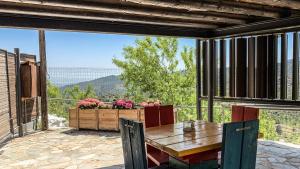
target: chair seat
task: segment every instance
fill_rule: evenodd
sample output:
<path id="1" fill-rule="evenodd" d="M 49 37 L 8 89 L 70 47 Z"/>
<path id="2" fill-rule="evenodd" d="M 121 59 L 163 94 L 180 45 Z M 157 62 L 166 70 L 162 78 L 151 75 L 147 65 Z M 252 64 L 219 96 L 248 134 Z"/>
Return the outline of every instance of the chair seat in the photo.
<path id="1" fill-rule="evenodd" d="M 148 151 L 147 154 L 148 159 L 149 159 L 157 165 L 160 166 L 160 165 L 168 163 L 169 159 L 169 155 L 159 150 L 155 149 L 151 149 L 151 151 Z"/>

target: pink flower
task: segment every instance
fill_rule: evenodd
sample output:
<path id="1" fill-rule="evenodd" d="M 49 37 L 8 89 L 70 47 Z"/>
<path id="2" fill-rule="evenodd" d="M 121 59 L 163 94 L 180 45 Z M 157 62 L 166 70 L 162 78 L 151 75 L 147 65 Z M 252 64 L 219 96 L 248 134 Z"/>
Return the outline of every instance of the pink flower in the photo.
<path id="1" fill-rule="evenodd" d="M 132 104 L 130 103 L 126 103 L 124 107 L 128 109 L 131 109 L 132 108 Z"/>
<path id="2" fill-rule="evenodd" d="M 141 101 L 140 106 L 144 107 L 148 106 L 148 103 L 146 102 L 142 102 Z"/>

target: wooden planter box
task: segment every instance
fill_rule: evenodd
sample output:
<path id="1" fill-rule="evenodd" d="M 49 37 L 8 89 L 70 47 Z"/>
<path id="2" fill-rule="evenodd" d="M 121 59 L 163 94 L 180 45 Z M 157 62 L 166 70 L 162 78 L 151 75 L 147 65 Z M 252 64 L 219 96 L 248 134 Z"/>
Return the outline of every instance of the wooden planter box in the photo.
<path id="1" fill-rule="evenodd" d="M 99 109 L 82 110 L 75 108 L 71 109 L 69 109 L 69 127 L 71 127 L 79 129 L 110 130 L 117 131 L 119 130 L 119 118 L 124 118 L 139 121 L 144 121 L 144 111 L 139 109 L 120 109 L 122 110 L 114 109 Z"/>
<path id="2" fill-rule="evenodd" d="M 77 113 L 78 109 L 74 108 L 70 108 L 69 111 L 69 127 L 76 128 L 78 127 Z"/>
<path id="3" fill-rule="evenodd" d="M 99 129 L 102 130 L 111 130 L 118 131 L 119 129 L 119 120 L 118 110 L 116 109 L 100 109 L 98 110 L 99 114 Z"/>
<path id="4" fill-rule="evenodd" d="M 77 109 L 70 109 L 69 112 L 69 126 L 72 127 L 79 129 L 93 129 L 98 130 L 98 119 L 99 121 L 98 114 L 98 110 L 96 109 L 89 109 L 85 110 Z"/>
<path id="5" fill-rule="evenodd" d="M 119 109 L 119 118 L 125 118 L 127 119 L 139 121 L 140 120 L 140 116 L 139 109 Z"/>

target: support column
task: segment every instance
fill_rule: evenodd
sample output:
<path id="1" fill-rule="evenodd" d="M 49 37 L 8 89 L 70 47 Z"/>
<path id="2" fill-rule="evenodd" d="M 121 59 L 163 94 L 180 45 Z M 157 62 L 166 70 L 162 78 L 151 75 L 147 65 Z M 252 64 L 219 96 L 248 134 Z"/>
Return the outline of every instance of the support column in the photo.
<path id="1" fill-rule="evenodd" d="M 208 120 L 209 122 L 213 122 L 213 108 L 214 92 L 214 82 L 215 84 L 214 77 L 215 72 L 214 68 L 215 52 L 215 44 L 213 39 L 209 39 L 211 40 L 208 40 L 208 48 L 207 52 L 208 60 Z"/>
<path id="2" fill-rule="evenodd" d="M 18 131 L 19 137 L 22 137 L 24 133 L 23 132 L 23 118 L 22 107 L 22 103 L 21 92 L 22 94 L 21 87 L 21 82 L 20 61 L 20 52 L 18 48 L 16 48 L 14 49 L 15 55 L 15 60 L 16 78 L 16 107 L 17 117 Z"/>
<path id="3" fill-rule="evenodd" d="M 48 128 L 48 121 L 47 96 L 47 72 L 46 53 L 46 49 L 45 38 L 45 34 L 44 30 L 39 30 L 39 43 L 40 61 L 40 79 L 41 105 L 41 114 L 42 130 L 47 130 Z"/>
<path id="4" fill-rule="evenodd" d="M 198 39 L 196 39 L 196 80 L 197 78 L 196 87 L 196 97 L 197 113 L 197 118 L 198 120 L 202 120 L 202 116 L 201 101 L 201 58 L 202 48 L 201 41 Z"/>

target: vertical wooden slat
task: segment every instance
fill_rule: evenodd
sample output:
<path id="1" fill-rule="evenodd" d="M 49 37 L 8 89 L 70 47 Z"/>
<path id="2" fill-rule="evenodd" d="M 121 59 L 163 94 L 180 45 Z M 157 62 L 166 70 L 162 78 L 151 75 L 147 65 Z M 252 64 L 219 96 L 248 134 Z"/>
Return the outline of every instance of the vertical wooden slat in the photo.
<path id="1" fill-rule="evenodd" d="M 22 105 L 21 92 L 22 94 L 21 87 L 21 80 L 20 63 L 20 52 L 18 48 L 15 48 L 14 51 L 16 56 L 15 60 L 16 66 L 16 98 L 17 114 L 18 132 L 19 136 L 22 137 L 23 135 L 23 122 Z"/>
<path id="2" fill-rule="evenodd" d="M 277 36 L 275 35 L 269 35 L 268 38 L 268 65 L 267 86 L 267 97 L 270 99 L 274 99 L 276 98 L 277 88 Z"/>
<path id="3" fill-rule="evenodd" d="M 236 52 L 235 51 L 236 47 L 235 38 L 232 38 L 230 41 L 230 61 L 229 68 L 230 72 L 229 81 L 229 91 L 230 97 L 235 97 L 235 76 L 236 78 L 235 73 L 235 64 L 236 66 L 235 61 L 236 61 L 235 58 L 236 58 L 235 56 Z"/>
<path id="4" fill-rule="evenodd" d="M 8 57 L 8 53 L 9 52 L 5 51 L 5 58 L 6 72 L 7 78 L 8 94 L 8 98 L 9 114 L 9 118 L 10 128 L 10 132 L 13 136 L 14 134 L 14 129 L 13 125 L 12 110 L 11 102 L 10 83 L 9 72 L 9 68 L 8 64 L 9 66 Z"/>
<path id="5" fill-rule="evenodd" d="M 298 32 L 295 32 L 293 38 L 294 36 L 293 45 L 293 76 L 292 93 L 292 99 L 294 100 L 298 100 L 299 98 L 299 39 Z"/>
<path id="6" fill-rule="evenodd" d="M 278 62 L 279 54 L 278 56 L 279 47 L 278 43 L 279 41 L 279 37 L 278 35 L 274 35 L 274 48 L 275 58 L 274 62 L 276 63 L 275 70 L 276 68 L 275 73 L 274 77 L 275 75 L 276 79 L 275 77 L 275 96 L 276 100 L 279 96 L 278 92 L 279 94 L 278 88 L 279 84 L 278 81 L 279 75 L 278 68 L 279 70 Z"/>
<path id="7" fill-rule="evenodd" d="M 214 44 L 215 46 L 214 40 L 208 40 L 209 44 L 208 45 L 207 55 L 208 55 L 208 90 L 208 121 L 213 122 L 213 106 L 214 92 L 214 87 L 213 87 L 215 82 L 214 79 L 214 68 L 215 52 L 214 48 L 215 50 Z"/>
<path id="8" fill-rule="evenodd" d="M 208 94 L 207 95 L 208 85 L 208 57 L 207 52 L 208 44 L 206 40 L 202 42 L 202 62 L 203 60 L 202 65 L 202 96 L 207 96 Z"/>
<path id="9" fill-rule="evenodd" d="M 218 94 L 218 82 L 217 84 L 218 79 L 217 72 L 218 74 L 217 67 L 217 60 L 218 56 L 217 58 L 218 50 L 218 44 L 217 40 L 214 40 L 213 43 L 214 43 L 213 46 L 213 58 L 214 56 L 213 61 L 213 84 L 214 92 L 214 96 L 217 96 Z"/>
<path id="10" fill-rule="evenodd" d="M 247 77 L 247 39 L 245 38 L 238 38 L 236 42 L 236 97 L 246 97 Z"/>
<path id="11" fill-rule="evenodd" d="M 202 120 L 202 116 L 201 103 L 201 59 L 202 45 L 200 40 L 198 38 L 196 41 L 196 77 L 197 81 L 196 88 L 196 96 L 197 112 L 197 118 L 198 120 Z"/>
<path id="12" fill-rule="evenodd" d="M 281 86 L 281 94 L 280 98 L 283 99 L 283 100 L 287 98 L 287 42 L 287 36 L 286 34 L 282 34 L 281 37 L 281 76 L 280 74 L 281 80 L 280 79 Z"/>
<path id="13" fill-rule="evenodd" d="M 221 41 L 220 39 L 220 60 L 219 77 L 220 75 L 219 82 L 220 94 L 218 94 L 222 97 L 226 96 L 226 75 L 227 71 L 226 66 L 226 40 L 222 39 Z"/>
<path id="14" fill-rule="evenodd" d="M 46 53 L 46 49 L 45 38 L 45 34 L 44 30 L 39 30 L 39 42 L 40 60 L 40 79 L 41 101 L 41 116 L 42 126 L 42 130 L 47 130 L 48 128 L 48 118 L 47 99 L 47 72 Z"/>
<path id="15" fill-rule="evenodd" d="M 256 81 L 255 79 L 256 85 L 256 98 L 266 98 L 267 96 L 267 36 L 259 36 L 258 38 L 257 36 L 256 53 Z"/>
<path id="16" fill-rule="evenodd" d="M 255 98 L 255 37 L 252 37 L 248 38 L 248 67 L 247 72 L 248 76 L 247 81 L 247 97 L 251 98 Z"/>

